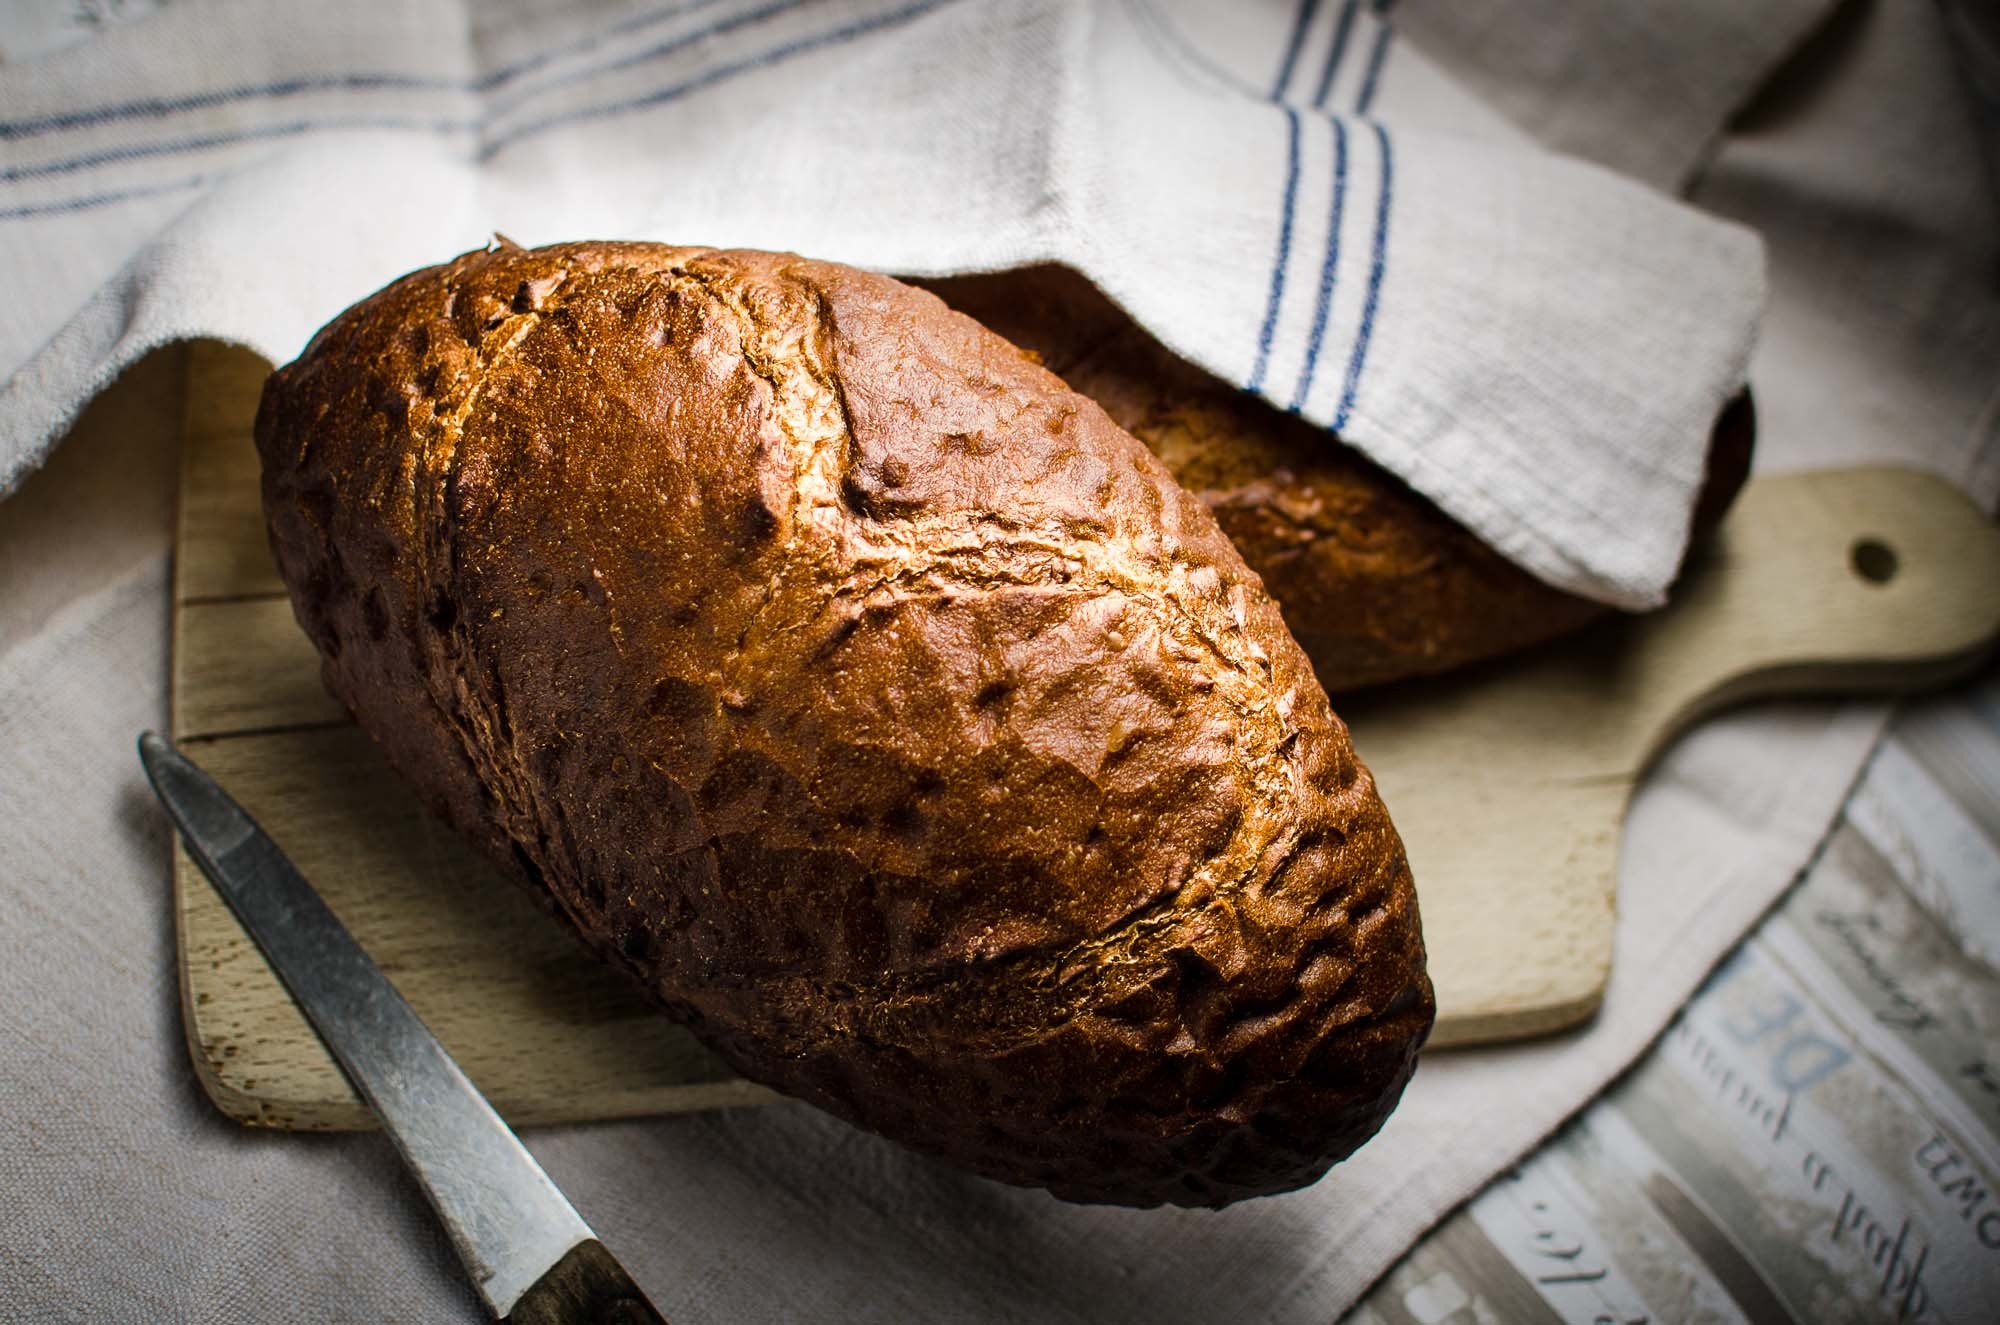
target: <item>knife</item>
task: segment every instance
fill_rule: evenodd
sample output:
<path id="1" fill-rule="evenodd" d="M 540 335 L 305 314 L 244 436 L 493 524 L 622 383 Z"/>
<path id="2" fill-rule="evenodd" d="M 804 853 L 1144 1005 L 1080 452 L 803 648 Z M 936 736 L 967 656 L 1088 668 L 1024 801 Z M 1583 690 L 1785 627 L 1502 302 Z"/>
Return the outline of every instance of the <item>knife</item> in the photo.
<path id="1" fill-rule="evenodd" d="M 665 1325 L 660 1315 L 439 1042 L 267 834 L 216 782 L 158 735 L 148 731 L 139 738 L 139 756 L 153 788 L 194 859 L 248 931 L 356 1089 L 375 1112 L 446 1228 L 480 1295 L 495 1317 L 522 1325 Z"/>

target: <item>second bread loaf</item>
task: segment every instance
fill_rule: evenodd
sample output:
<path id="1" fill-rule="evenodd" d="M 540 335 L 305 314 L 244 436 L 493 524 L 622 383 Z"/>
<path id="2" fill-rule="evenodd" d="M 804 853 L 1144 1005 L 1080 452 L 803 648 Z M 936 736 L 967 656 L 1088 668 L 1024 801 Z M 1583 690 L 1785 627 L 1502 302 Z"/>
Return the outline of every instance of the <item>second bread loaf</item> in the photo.
<path id="1" fill-rule="evenodd" d="M 1607 613 L 1604 605 L 1552 588 L 1509 561 L 1386 471 L 1314 425 L 1237 390 L 1172 354 L 1072 270 L 1046 267 L 925 282 L 942 298 L 1042 357 L 1049 367 L 1155 451 L 1182 485 L 1201 497 L 1284 611 L 1287 624 L 1330 693 L 1436 672 L 1524 648 L 1567 633 Z M 1747 476 L 1754 428 L 1747 393 L 1726 409 L 1716 426 L 1693 533 L 1697 541 L 1718 521 Z"/>

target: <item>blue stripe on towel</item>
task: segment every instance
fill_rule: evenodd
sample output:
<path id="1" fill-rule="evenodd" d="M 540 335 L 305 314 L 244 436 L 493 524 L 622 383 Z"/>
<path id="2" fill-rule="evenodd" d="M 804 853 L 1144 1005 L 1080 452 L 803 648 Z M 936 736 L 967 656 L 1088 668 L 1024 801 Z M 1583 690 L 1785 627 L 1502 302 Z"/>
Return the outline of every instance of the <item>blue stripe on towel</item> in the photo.
<path id="1" fill-rule="evenodd" d="M 1271 347 L 1281 306 L 1288 262 L 1300 169 L 1300 117 L 1291 106 L 1280 106 L 1287 120 L 1287 169 L 1276 255 L 1272 269 L 1266 314 L 1260 330 L 1257 355 L 1245 390 L 1257 391 L 1261 388 L 1268 365 Z"/>
<path id="2" fill-rule="evenodd" d="M 1225 69 L 1185 39 L 1166 17 L 1157 12 L 1148 0 L 1121 0 L 1141 30 L 1141 35 L 1154 45 L 1155 50 L 1190 90 L 1203 93 L 1224 90 L 1261 102 L 1269 99 L 1264 90 L 1253 87 L 1232 71 Z M 1197 72 L 1216 86 L 1208 88 L 1192 78 Z"/>
<path id="3" fill-rule="evenodd" d="M 1393 157 L 1389 136 L 1380 123 L 1371 123 L 1380 151 L 1380 185 L 1369 281 L 1358 334 L 1348 366 L 1342 397 L 1332 427 L 1337 434 L 1344 430 L 1351 416 L 1369 346 L 1386 268 L 1386 252 L 1392 191 Z"/>
<path id="4" fill-rule="evenodd" d="M 1335 284 L 1346 187 L 1347 163 L 1347 137 L 1345 124 L 1336 117 L 1330 120 L 1334 135 L 1333 193 L 1327 240 L 1312 324 L 1304 366 L 1289 408 L 1292 413 L 1299 413 L 1310 392 L 1321 350 Z"/>
<path id="5" fill-rule="evenodd" d="M 459 81 L 406 75 L 349 73 L 295 78 L 266 84 L 170 97 L 152 97 L 114 105 L 64 112 L 25 120 L 0 121 L 0 140 L 12 140 L 65 129 L 90 127 L 123 119 L 157 118 L 182 111 L 204 109 L 246 99 L 284 97 L 322 91 L 420 90 L 441 91 L 463 91 Z"/>
<path id="6" fill-rule="evenodd" d="M 500 67 L 479 80 L 475 90 L 489 90 L 520 78 L 565 57 L 576 54 L 611 38 L 622 36 L 713 5 L 722 0 L 687 0 L 687 2 L 642 12 L 610 25 L 602 30 L 580 37 L 552 50 L 536 53 Z"/>
<path id="7" fill-rule="evenodd" d="M 207 182 L 209 176 L 197 175 L 168 183 L 108 192 L 46 203 L 0 208 L 0 221 L 17 220 L 83 210 L 97 206 L 155 196 L 196 187 Z"/>
<path id="8" fill-rule="evenodd" d="M 1345 0 L 1312 103 L 1314 108 L 1324 108 L 1336 75 L 1343 61 L 1354 18 L 1359 6 L 1359 0 Z"/>
<path id="9" fill-rule="evenodd" d="M 949 0 L 926 0 L 808 38 L 802 38 L 633 99 L 545 118 L 522 126 L 502 138 L 489 142 L 477 155 L 484 160 L 515 141 L 576 121 L 594 119 L 662 104 L 739 75 L 904 22 L 945 5 Z M 190 150 L 258 137 L 279 136 L 294 130 L 301 132 L 322 128 L 375 127 L 426 129 L 435 132 L 459 131 L 479 127 L 465 122 L 412 120 L 404 124 L 384 122 L 371 125 L 307 121 L 213 137 L 212 141 L 187 140 L 181 145 Z M 212 176 L 196 176 L 173 185 L 104 192 L 73 199 L 0 210 L 0 221 L 104 205 L 206 182 Z M 19 167 L 21 174 L 62 173 L 51 167 Z M 140 156 L 152 154 L 144 146 L 110 151 Z"/>
<path id="10" fill-rule="evenodd" d="M 367 116 L 306 119 L 147 144 L 127 144 L 53 161 L 0 169 L 0 182 L 61 174 L 109 163 L 212 149 L 241 142 L 293 136 L 322 129 L 372 128 L 426 130 L 439 133 L 484 131 L 493 114 L 504 113 L 505 106 L 476 118 Z M 608 65 L 579 71 L 537 86 L 511 104 L 589 78 L 669 55 L 707 38 L 760 21 L 801 5 L 805 0 L 786 0 L 759 10 L 730 16 L 719 22 L 618 59 Z"/>
<path id="11" fill-rule="evenodd" d="M 897 10 L 878 14 L 831 31 L 789 42 L 765 53 L 729 63 L 639 97 L 595 107 L 553 114 L 491 138 L 479 152 L 482 161 L 525 139 L 572 124 L 610 117 L 667 103 L 736 76 L 909 21 L 943 6 L 952 0 L 923 0 Z"/>
<path id="12" fill-rule="evenodd" d="M 1391 3 L 1378 0 L 1374 11 L 1380 21 L 1370 55 L 1363 84 L 1358 95 L 1355 107 L 1357 113 L 1365 115 L 1369 112 L 1377 91 L 1381 74 L 1393 35 L 1393 30 L 1386 18 Z"/>
<path id="13" fill-rule="evenodd" d="M 705 8 L 721 0 L 696 0 L 647 12 L 556 49 L 516 61 L 478 79 L 370 72 L 352 72 L 296 77 L 267 83 L 173 96 L 159 96 L 17 120 L 0 121 L 0 140 L 14 140 L 67 129 L 86 128 L 127 119 L 149 119 L 248 100 L 277 99 L 320 92 L 427 91 L 474 93 L 490 91 L 517 80 L 563 56 L 586 49 L 599 41 Z M 737 18 L 725 18 L 703 33 L 738 25 Z"/>
<path id="14" fill-rule="evenodd" d="M 360 116 L 288 121 L 245 130 L 150 143 L 124 145 L 51 162 L 0 169 L 0 183 L 64 174 L 96 166 L 211 149 L 243 142 L 296 136 L 311 132 L 376 129 L 425 131 L 439 134 L 477 131 L 478 121 L 436 118 L 381 116 Z"/>
<path id="15" fill-rule="evenodd" d="M 732 14 L 708 25 L 670 38 L 602 65 L 575 70 L 533 86 L 491 108 L 491 115 L 497 117 L 535 97 L 673 54 L 716 36 L 761 23 L 803 6 L 807 0 L 780 0 L 757 9 Z"/>
<path id="16" fill-rule="evenodd" d="M 1283 99 L 1295 69 L 1305 36 L 1316 14 L 1320 0 L 1302 0 L 1297 10 L 1280 69 L 1270 95 L 1270 100 L 1277 101 Z"/>

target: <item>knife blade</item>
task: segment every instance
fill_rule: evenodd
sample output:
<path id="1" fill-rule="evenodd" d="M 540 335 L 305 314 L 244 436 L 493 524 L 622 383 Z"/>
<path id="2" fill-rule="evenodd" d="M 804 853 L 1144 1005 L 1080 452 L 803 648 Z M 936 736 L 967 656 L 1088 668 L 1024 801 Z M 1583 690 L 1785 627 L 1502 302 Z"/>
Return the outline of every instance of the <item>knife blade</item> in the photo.
<path id="1" fill-rule="evenodd" d="M 268 835 L 215 781 L 158 735 L 148 731 L 139 738 L 140 759 L 155 792 L 195 860 L 255 941 L 358 1092 L 375 1112 L 447 1230 L 481 1297 L 497 1318 L 517 1322 L 595 1322 L 637 1325 L 664 1320 L 422 1021 Z"/>

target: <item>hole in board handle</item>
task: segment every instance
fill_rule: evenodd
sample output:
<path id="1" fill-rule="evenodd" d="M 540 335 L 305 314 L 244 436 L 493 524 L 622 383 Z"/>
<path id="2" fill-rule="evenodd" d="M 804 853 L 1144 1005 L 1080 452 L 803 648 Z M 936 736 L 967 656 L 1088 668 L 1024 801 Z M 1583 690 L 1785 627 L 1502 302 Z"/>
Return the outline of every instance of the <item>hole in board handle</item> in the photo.
<path id="1" fill-rule="evenodd" d="M 1872 537 L 1862 537 L 1855 541 L 1850 550 L 1850 564 L 1855 574 L 1866 582 L 1877 585 L 1887 584 L 1898 572 L 1899 562 L 1894 549 L 1879 539 Z"/>

